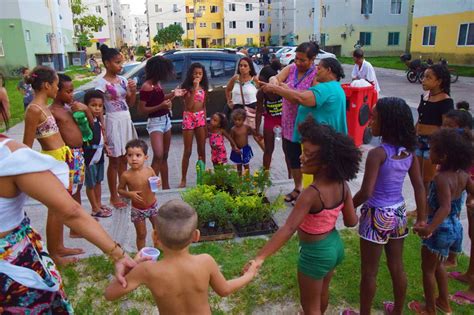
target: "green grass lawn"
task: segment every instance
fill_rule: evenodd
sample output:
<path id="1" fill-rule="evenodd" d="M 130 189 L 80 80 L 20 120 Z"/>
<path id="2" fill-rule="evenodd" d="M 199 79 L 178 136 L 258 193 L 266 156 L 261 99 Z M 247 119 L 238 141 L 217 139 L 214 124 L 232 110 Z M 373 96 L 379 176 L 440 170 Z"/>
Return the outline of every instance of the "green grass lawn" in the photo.
<path id="1" fill-rule="evenodd" d="M 252 283 L 242 290 L 226 298 L 221 298 L 212 292 L 210 298 L 213 314 L 250 314 L 256 309 L 264 305 L 279 305 L 287 303 L 298 304 L 298 288 L 296 274 L 298 251 L 298 243 L 295 237 L 275 255 L 267 259 L 258 276 Z M 103 256 L 96 256 L 84 260 L 77 264 L 61 269 L 66 291 L 71 300 L 77 314 L 139 314 L 153 309 L 153 300 L 148 290 L 142 287 L 127 297 L 115 302 L 106 302 L 102 295 L 113 271 L 112 264 Z M 330 287 L 330 303 L 336 310 L 348 305 L 358 310 L 359 295 L 360 265 L 359 238 L 354 230 L 341 231 L 345 244 L 346 260 L 338 267 Z M 263 246 L 266 240 L 251 238 L 239 242 L 233 241 L 203 243 L 192 247 L 192 253 L 209 253 L 216 259 L 227 279 L 238 276 L 244 264 L 256 254 L 257 250 Z M 408 281 L 407 303 L 414 299 L 423 299 L 423 292 L 420 265 L 420 239 L 412 234 L 406 240 L 404 258 Z M 377 292 L 373 306 L 375 310 L 381 310 L 383 301 L 392 300 L 392 286 L 384 255 L 381 260 L 377 285 Z M 472 306 L 458 306 L 452 302 L 453 314 L 472 314 Z M 451 294 L 467 287 L 450 279 L 449 285 Z M 467 256 L 460 256 L 458 270 L 466 270 L 468 261 Z M 404 313 L 410 313 L 407 308 Z"/>
<path id="2" fill-rule="evenodd" d="M 402 70 L 406 70 L 405 64 L 401 62 L 399 56 L 381 56 L 379 57 L 367 57 L 366 59 L 375 67 Z M 465 66 L 453 65 L 449 64 L 449 68 L 453 68 L 458 74 L 458 75 L 463 76 L 474 77 L 474 66 Z M 352 57 L 338 57 L 338 60 L 342 63 L 350 64 L 354 64 Z"/>

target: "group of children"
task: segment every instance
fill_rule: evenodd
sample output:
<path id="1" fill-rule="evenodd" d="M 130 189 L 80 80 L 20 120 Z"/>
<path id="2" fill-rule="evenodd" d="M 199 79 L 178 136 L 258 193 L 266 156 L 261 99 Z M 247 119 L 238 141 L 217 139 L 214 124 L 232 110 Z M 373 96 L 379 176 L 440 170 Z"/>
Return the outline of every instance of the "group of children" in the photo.
<path id="1" fill-rule="evenodd" d="M 156 199 L 147 179 L 161 173 L 162 167 L 147 167 L 148 149 L 146 143 L 137 139 L 130 127 L 130 117 L 123 114 L 133 102 L 136 91 L 135 83 L 118 76 L 121 61 L 120 54 L 109 53 L 104 62 L 107 72 L 101 89 L 85 93 L 84 104 L 74 101 L 72 80 L 64 75 L 57 75 L 52 69 L 40 66 L 34 69 L 26 81 L 36 92 L 25 113 L 24 143 L 31 147 L 36 137 L 41 146 L 42 152 L 67 163 L 70 169 L 69 193 L 80 203 L 80 191 L 85 179 L 87 194 L 91 203 L 93 217 L 109 217 L 112 210 L 101 203 L 101 182 L 104 176 L 104 152 L 115 158 L 111 171 L 107 172 L 109 183 L 119 180 L 115 188 L 117 195 L 132 199 L 132 220 L 137 232 L 137 249 L 145 246 L 146 230 L 145 219 L 150 219 L 154 228 L 154 244 L 163 250 L 165 258 L 159 262 L 142 262 L 127 275 L 128 286 L 124 289 L 114 282 L 106 291 L 107 299 L 115 299 L 144 283 L 150 288 L 161 311 L 184 312 L 198 308 L 209 309 L 205 302 L 209 283 L 219 295 L 227 295 L 248 283 L 256 273 L 260 264 L 252 262 L 244 275 L 236 280 L 225 281 L 214 260 L 209 255 L 191 256 L 186 249 L 200 237 L 196 227 L 197 215 L 192 208 L 182 202 L 172 201 L 158 209 Z M 430 159 L 439 169 L 427 192 L 422 181 L 420 167 L 415 158 L 416 136 L 412 114 L 407 104 L 399 98 L 381 98 L 373 112 L 372 133 L 381 137 L 382 144 L 369 152 L 362 187 L 353 198 L 343 198 L 343 204 L 353 202 L 355 207 L 362 205 L 359 226 L 361 242 L 361 314 L 369 314 L 376 289 L 376 277 L 381 251 L 385 250 L 394 290 L 394 302 L 383 303 L 387 314 L 401 314 L 405 303 L 407 283 L 402 260 L 403 240 L 408 234 L 405 204 L 402 192 L 404 178 L 409 175 L 414 189 L 417 208 L 417 218 L 413 231 L 422 237 L 422 264 L 425 304 L 415 301 L 409 304 L 409 308 L 420 314 L 434 314 L 437 308 L 450 313 L 447 279 L 444 263 L 450 252 L 461 252 L 462 230 L 459 218 L 465 190 L 469 194 L 468 201 L 470 238 L 474 229 L 472 217 L 474 186 L 468 171 L 474 156 L 471 136 L 472 118 L 468 111 L 460 109 L 449 112 L 443 117 L 443 128 L 429 137 Z M 182 88 L 174 90 L 173 95 L 162 95 L 160 103 L 155 105 L 158 109 L 170 108 L 173 97 L 184 97 L 185 107 L 183 127 L 188 150 L 194 133 L 198 141 L 199 159 L 205 161 L 203 142 L 208 131 L 213 165 L 227 163 L 224 138 L 228 139 L 232 147 L 230 158 L 242 172 L 242 166 L 247 169 L 253 152 L 248 144 L 248 134 L 260 136 L 257 131 L 245 124 L 245 110 L 237 109 L 232 112 L 233 127 L 227 132 L 225 114 L 214 113 L 208 127 L 205 121 L 206 78 L 205 67 L 195 63 L 189 71 Z M 355 159 L 352 164 L 358 165 L 359 156 L 350 149 L 334 152 L 338 146 L 332 143 L 323 150 L 314 152 L 304 159 L 304 165 L 314 165 L 314 173 L 326 175 L 328 181 L 317 183 L 319 197 L 324 208 L 320 190 L 326 195 L 340 196 L 340 182 L 328 172 L 341 167 L 333 157 L 342 154 L 347 154 Z M 49 252 L 59 265 L 75 261 L 67 256 L 83 253 L 81 249 L 65 248 L 62 237 L 63 224 L 54 217 L 48 216 L 47 233 Z M 264 108 L 278 111 L 279 97 L 264 95 L 260 98 Z M 462 278 L 470 283 L 470 289 L 456 297 L 471 302 L 474 295 L 474 274 Z M 183 176 L 181 185 L 186 184 L 186 173 L 190 152 L 183 153 Z M 150 76 L 150 91 L 160 89 L 159 80 Z M 179 279 L 195 282 L 196 286 L 181 286 Z M 174 298 L 183 295 L 189 303 L 177 303 Z M 84 139 L 85 128 L 90 127 L 92 138 Z M 160 62 L 160 57 L 153 57 L 147 63 Z M 82 120 L 77 119 L 77 112 L 85 113 Z M 125 159 L 131 168 L 126 171 L 123 165 Z M 104 110 L 106 106 L 108 119 L 104 119 Z M 48 107 L 49 97 L 55 101 Z M 340 260 L 331 267 L 331 273 Z M 436 282 L 439 294 L 436 299 Z M 313 221 L 315 225 L 324 223 Z M 474 258 L 471 254 L 471 267 Z"/>

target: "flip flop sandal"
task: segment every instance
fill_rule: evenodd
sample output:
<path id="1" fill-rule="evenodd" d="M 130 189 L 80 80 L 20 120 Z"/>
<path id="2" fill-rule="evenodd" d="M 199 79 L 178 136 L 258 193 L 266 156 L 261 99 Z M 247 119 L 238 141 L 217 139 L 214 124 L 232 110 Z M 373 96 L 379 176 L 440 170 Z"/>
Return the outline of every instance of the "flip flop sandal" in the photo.
<path id="1" fill-rule="evenodd" d="M 105 211 L 106 210 L 101 209 L 100 211 L 93 213 L 91 213 L 92 218 L 93 217 L 100 218 L 107 218 L 111 216 L 112 214 Z"/>
<path id="2" fill-rule="evenodd" d="M 290 202 L 295 201 L 298 197 L 300 193 L 300 190 L 296 189 L 294 189 L 294 190 L 285 196 L 284 201 L 286 202 Z M 294 194 L 295 192 L 296 194 L 296 195 Z"/>
<path id="3" fill-rule="evenodd" d="M 393 313 L 394 307 L 394 302 L 388 301 L 384 301 L 383 304 L 384 313 L 387 314 L 391 314 L 392 311 Z"/>
<path id="4" fill-rule="evenodd" d="M 451 301 L 459 305 L 474 305 L 474 297 L 471 297 L 466 294 L 467 293 L 463 291 L 459 291 L 452 295 L 450 297 L 450 301 Z"/>
<path id="5" fill-rule="evenodd" d="M 338 314 L 341 315 L 358 315 L 360 314 L 356 312 L 349 308 L 343 310 Z"/>
<path id="6" fill-rule="evenodd" d="M 104 213 L 112 215 L 113 211 L 113 209 L 107 206 L 101 206 L 100 208 L 102 213 L 103 211 Z"/>
<path id="7" fill-rule="evenodd" d="M 416 313 L 416 314 L 423 315 L 428 314 L 423 308 L 422 303 L 418 301 L 412 301 L 408 303 L 408 309 Z"/>
<path id="8" fill-rule="evenodd" d="M 463 273 L 456 271 L 451 271 L 453 272 L 449 272 L 448 275 L 449 278 L 456 280 L 462 283 L 469 283 L 466 281 L 462 278 L 460 277 L 464 274 Z"/>

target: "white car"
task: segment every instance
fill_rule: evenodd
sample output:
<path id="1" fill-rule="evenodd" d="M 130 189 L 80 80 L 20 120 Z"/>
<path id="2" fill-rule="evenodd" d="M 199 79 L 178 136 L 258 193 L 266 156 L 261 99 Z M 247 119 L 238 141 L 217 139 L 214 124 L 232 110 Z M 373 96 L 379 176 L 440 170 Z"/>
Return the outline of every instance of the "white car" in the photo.
<path id="1" fill-rule="evenodd" d="M 290 64 L 294 62 L 295 57 L 296 53 L 296 47 L 291 47 L 290 49 L 281 54 L 280 61 L 281 64 L 285 66 Z M 321 49 L 320 50 L 320 51 L 316 57 L 314 63 L 318 65 L 320 60 L 326 58 L 336 58 L 335 54 L 327 52 Z"/>

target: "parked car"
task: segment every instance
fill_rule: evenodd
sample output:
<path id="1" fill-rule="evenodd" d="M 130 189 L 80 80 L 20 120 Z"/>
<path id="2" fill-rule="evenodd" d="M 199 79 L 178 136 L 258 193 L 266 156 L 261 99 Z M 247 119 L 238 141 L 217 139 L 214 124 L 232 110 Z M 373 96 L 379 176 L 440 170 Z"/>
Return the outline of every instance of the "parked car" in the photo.
<path id="1" fill-rule="evenodd" d="M 132 61 L 123 65 L 122 70 L 120 74 L 120 75 L 124 75 L 128 73 L 130 71 L 135 67 L 141 63 L 136 61 Z"/>
<path id="2" fill-rule="evenodd" d="M 223 112 L 226 105 L 225 89 L 227 84 L 230 79 L 236 72 L 238 62 L 244 55 L 231 49 L 180 49 L 161 53 L 162 56 L 172 61 L 175 71 L 175 78 L 161 84 L 166 94 L 181 84 L 190 65 L 195 62 L 203 64 L 206 70 L 209 81 L 209 91 L 207 97 L 206 111 L 208 117 L 212 116 L 215 112 Z M 145 60 L 124 75 L 126 79 L 137 79 L 137 91 L 139 91 L 145 79 L 145 66 L 147 61 Z M 181 98 L 174 98 L 172 108 L 172 117 L 171 122 L 174 124 L 182 122 L 182 117 L 184 104 Z M 146 126 L 147 118 L 137 111 L 137 106 L 130 107 L 131 116 L 135 126 Z M 85 93 L 89 90 L 94 88 L 96 85 L 92 82 L 80 87 L 75 92 L 73 97 L 77 100 L 82 100 Z M 136 106 L 139 101 L 139 95 L 137 95 Z"/>
<path id="3" fill-rule="evenodd" d="M 286 52 L 291 50 L 292 47 L 290 46 L 283 46 L 285 47 L 282 47 L 278 50 L 275 52 L 276 59 L 277 58 L 280 60 L 282 54 Z"/>
<path id="4" fill-rule="evenodd" d="M 296 53 L 296 47 L 291 47 L 291 49 L 290 49 L 285 52 L 281 54 L 280 60 L 281 64 L 285 66 L 290 64 L 294 62 L 295 57 Z M 320 51 L 316 57 L 316 58 L 314 63 L 318 65 L 320 60 L 326 58 L 336 58 L 335 54 L 327 52 L 321 49 L 320 50 Z"/>

